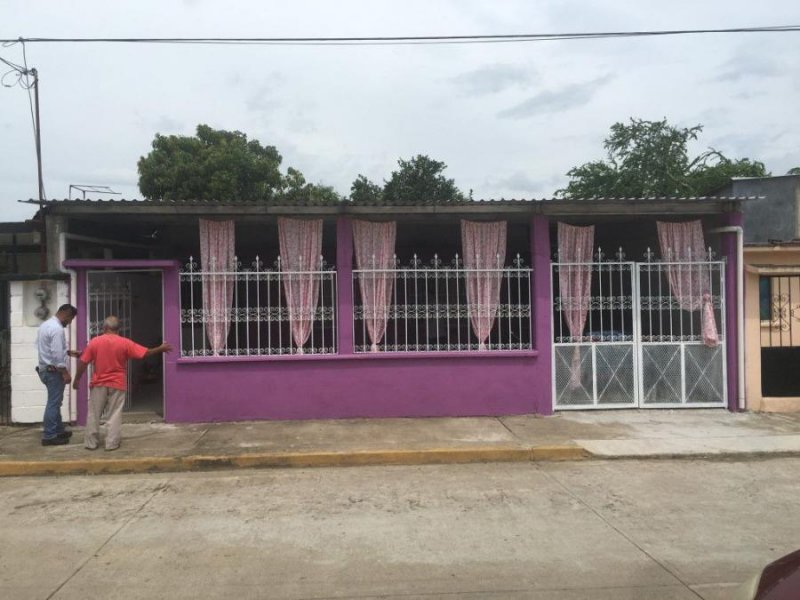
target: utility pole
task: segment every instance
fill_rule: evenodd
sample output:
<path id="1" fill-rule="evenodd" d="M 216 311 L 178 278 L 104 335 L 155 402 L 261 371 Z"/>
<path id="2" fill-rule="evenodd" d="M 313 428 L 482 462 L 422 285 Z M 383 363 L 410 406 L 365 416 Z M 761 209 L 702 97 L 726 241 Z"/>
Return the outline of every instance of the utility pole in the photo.
<path id="1" fill-rule="evenodd" d="M 36 68 L 31 68 L 30 72 L 33 77 L 33 82 L 35 105 L 35 137 L 37 161 L 38 179 L 38 189 L 40 210 L 43 206 L 44 199 L 44 190 L 42 168 L 41 135 L 39 101 L 39 83 L 38 72 Z"/>

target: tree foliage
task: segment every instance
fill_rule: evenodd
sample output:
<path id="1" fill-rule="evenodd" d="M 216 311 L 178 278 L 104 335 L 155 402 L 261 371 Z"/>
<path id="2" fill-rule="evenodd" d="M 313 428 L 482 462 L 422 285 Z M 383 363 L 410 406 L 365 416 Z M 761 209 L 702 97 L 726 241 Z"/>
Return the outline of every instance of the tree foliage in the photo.
<path id="1" fill-rule="evenodd" d="M 216 130 L 200 123 L 197 127 L 195 136 L 164 135 L 156 134 L 150 153 L 139 160 L 138 165 L 140 191 L 145 198 L 156 199 L 182 200 L 186 199 L 251 201 L 271 198 L 281 187 L 283 181 L 279 168 L 282 158 L 274 146 L 263 146 L 256 140 L 248 140 L 246 134 L 236 131 Z"/>
<path id="2" fill-rule="evenodd" d="M 363 175 L 359 174 L 353 182 L 351 186 L 350 200 L 355 203 L 366 204 L 380 204 L 383 200 L 383 188 L 373 182 Z"/>
<path id="3" fill-rule="evenodd" d="M 291 167 L 287 168 L 287 174 L 284 178 L 280 192 L 280 198 L 283 203 L 290 204 L 327 204 L 341 201 L 341 196 L 332 188 L 334 187 L 308 183 L 305 179 L 301 172 Z"/>
<path id="4" fill-rule="evenodd" d="M 795 167 L 788 170 L 787 175 L 800 175 L 800 167 Z"/>
<path id="5" fill-rule="evenodd" d="M 768 175 L 763 163 L 746 158 L 734 160 L 711 148 L 693 158 L 689 156 L 688 144 L 696 140 L 703 129 L 702 125 L 686 128 L 676 128 L 665 120 L 651 121 L 631 118 L 629 123 L 614 123 L 603 145 L 607 153 L 607 160 L 589 162 L 571 169 L 567 174 L 570 180 L 566 188 L 557 191 L 556 196 L 564 198 L 618 197 L 683 197 L 708 195 L 727 184 L 731 177 Z"/>
<path id="6" fill-rule="evenodd" d="M 454 180 L 444 176 L 443 172 L 447 168 L 444 162 L 437 161 L 425 155 L 417 155 L 408 160 L 398 159 L 398 169 L 392 172 L 388 180 L 385 180 L 382 187 L 360 174 L 352 184 L 350 199 L 355 203 L 402 205 L 407 204 L 430 203 L 434 204 L 463 201 L 468 197 L 456 187 Z"/>

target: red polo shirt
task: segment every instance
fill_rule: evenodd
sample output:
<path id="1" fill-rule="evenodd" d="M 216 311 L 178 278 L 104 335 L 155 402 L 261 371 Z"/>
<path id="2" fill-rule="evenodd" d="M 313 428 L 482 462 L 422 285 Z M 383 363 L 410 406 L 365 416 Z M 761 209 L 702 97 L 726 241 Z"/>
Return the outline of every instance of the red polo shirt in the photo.
<path id="1" fill-rule="evenodd" d="M 103 386 L 126 391 L 126 376 L 127 360 L 132 359 L 142 359 L 148 349 L 128 339 L 117 334 L 103 334 L 92 339 L 87 345 L 80 358 L 83 363 L 94 363 L 94 373 L 89 387 Z"/>

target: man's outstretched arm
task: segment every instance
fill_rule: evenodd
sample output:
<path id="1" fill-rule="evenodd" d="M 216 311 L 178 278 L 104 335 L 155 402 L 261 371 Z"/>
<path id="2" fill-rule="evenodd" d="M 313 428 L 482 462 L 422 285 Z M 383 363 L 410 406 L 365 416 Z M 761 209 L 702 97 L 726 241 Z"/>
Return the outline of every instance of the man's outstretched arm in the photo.
<path id="1" fill-rule="evenodd" d="M 147 358 L 154 355 L 166 353 L 171 352 L 173 348 L 170 344 L 166 343 L 162 343 L 162 344 L 156 347 L 147 349 L 146 353 L 144 354 L 143 358 Z"/>

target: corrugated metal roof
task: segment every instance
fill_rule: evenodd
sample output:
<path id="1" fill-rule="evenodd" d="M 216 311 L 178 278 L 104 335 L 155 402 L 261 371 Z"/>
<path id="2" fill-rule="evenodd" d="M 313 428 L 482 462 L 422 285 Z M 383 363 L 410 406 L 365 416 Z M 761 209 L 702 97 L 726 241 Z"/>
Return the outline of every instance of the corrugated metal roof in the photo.
<path id="1" fill-rule="evenodd" d="M 703 196 L 701 197 L 646 197 L 642 198 L 612 197 L 574 198 L 569 199 L 553 198 L 469 199 L 445 202 L 421 201 L 395 203 L 377 202 L 368 203 L 364 202 L 355 203 L 345 200 L 305 200 L 289 202 L 282 202 L 276 199 L 252 201 L 234 200 L 201 200 L 127 199 L 54 199 L 42 201 L 43 205 L 67 204 L 82 205 L 113 204 L 163 206 L 274 206 L 278 207 L 309 206 L 371 206 L 380 207 L 403 206 L 457 206 L 497 204 L 501 205 L 551 202 L 560 203 L 582 203 L 605 202 L 613 203 L 668 202 L 690 203 L 695 202 L 738 202 L 764 198 L 759 196 Z M 40 204 L 39 200 L 30 199 L 22 202 Z"/>

